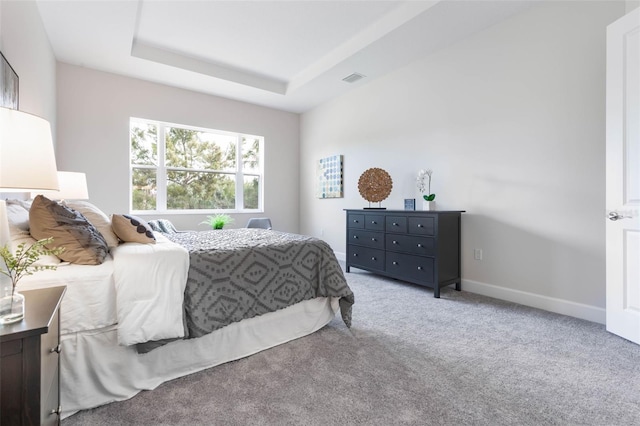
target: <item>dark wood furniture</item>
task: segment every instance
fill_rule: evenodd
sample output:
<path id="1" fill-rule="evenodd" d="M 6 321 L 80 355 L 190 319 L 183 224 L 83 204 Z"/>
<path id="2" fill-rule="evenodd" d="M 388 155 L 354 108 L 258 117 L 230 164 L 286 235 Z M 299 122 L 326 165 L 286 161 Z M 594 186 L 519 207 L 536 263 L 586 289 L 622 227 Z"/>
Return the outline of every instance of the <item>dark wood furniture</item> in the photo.
<path id="1" fill-rule="evenodd" d="M 461 214 L 465 211 L 416 211 L 394 210 L 354 210 L 346 209 L 347 218 L 346 235 L 347 240 L 346 271 L 350 273 L 350 268 L 354 267 L 409 282 L 433 288 L 435 298 L 440 297 L 440 288 L 454 284 L 457 291 L 461 291 Z"/>
<path id="2" fill-rule="evenodd" d="M 5 425 L 55 425 L 60 423 L 59 372 L 60 343 L 59 336 L 60 318 L 58 309 L 67 287 L 62 286 L 21 292 L 25 297 L 25 317 L 21 322 L 0 326 L 0 424 Z"/>

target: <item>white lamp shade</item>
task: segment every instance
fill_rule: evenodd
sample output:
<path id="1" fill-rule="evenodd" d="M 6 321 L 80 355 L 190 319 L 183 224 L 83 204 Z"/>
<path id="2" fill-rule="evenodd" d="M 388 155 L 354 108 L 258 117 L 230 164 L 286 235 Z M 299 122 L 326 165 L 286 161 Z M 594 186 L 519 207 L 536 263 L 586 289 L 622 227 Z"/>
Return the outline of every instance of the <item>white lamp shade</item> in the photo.
<path id="1" fill-rule="evenodd" d="M 31 191 L 31 198 L 35 198 L 36 195 L 40 194 L 52 200 L 85 200 L 89 198 L 86 177 L 86 173 L 75 172 L 57 171 L 59 186 L 59 191 Z"/>
<path id="2" fill-rule="evenodd" d="M 50 126 L 47 121 L 39 117 L 19 111 L 0 107 L 0 192 L 28 192 L 32 190 L 58 190 L 58 182 L 55 157 Z"/>

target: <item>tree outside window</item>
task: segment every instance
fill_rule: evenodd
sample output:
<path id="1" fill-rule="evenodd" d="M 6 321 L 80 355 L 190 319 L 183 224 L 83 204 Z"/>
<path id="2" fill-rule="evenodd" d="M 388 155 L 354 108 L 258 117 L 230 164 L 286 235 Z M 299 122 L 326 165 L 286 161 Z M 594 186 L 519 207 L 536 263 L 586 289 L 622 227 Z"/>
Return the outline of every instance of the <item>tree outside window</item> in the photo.
<path id="1" fill-rule="evenodd" d="M 131 203 L 133 211 L 168 211 L 221 210 L 236 211 L 260 209 L 263 179 L 262 168 L 263 137 L 203 129 L 132 118 L 130 122 L 131 174 Z"/>

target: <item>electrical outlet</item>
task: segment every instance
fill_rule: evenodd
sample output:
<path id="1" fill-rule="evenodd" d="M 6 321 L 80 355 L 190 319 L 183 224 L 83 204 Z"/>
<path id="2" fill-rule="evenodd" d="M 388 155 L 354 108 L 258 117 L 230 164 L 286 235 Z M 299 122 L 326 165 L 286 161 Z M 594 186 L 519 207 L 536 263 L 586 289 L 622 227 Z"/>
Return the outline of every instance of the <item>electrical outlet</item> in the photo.
<path id="1" fill-rule="evenodd" d="M 483 254 L 482 249 L 474 249 L 474 259 L 477 260 L 482 260 L 483 256 Z"/>

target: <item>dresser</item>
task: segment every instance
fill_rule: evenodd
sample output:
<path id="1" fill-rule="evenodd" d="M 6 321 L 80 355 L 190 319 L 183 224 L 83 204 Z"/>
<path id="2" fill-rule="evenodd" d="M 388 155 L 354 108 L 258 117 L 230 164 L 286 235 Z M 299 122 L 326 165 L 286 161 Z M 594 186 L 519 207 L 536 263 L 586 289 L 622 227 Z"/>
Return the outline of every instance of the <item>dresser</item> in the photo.
<path id="1" fill-rule="evenodd" d="M 59 337 L 60 321 L 59 309 L 66 287 L 62 286 L 21 292 L 25 297 L 25 316 L 22 321 L 0 327 L 0 424 L 5 425 L 56 425 L 60 423 L 59 369 L 60 353 L 60 341 Z"/>
<path id="2" fill-rule="evenodd" d="M 382 275 L 435 289 L 433 297 L 440 298 L 440 288 L 454 284 L 457 291 L 461 291 L 461 214 L 465 211 L 368 210 L 346 210 L 346 271 L 350 272 L 351 267 L 370 271 Z"/>

